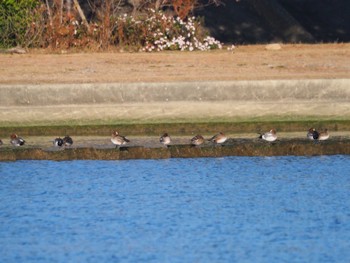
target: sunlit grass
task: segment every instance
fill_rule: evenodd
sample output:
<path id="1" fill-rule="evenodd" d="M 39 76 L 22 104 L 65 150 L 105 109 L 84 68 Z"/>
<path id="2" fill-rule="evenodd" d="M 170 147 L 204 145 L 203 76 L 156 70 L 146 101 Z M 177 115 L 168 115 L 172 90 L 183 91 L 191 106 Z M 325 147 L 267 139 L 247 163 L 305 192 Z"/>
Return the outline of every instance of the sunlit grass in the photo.
<path id="1" fill-rule="evenodd" d="M 0 136 L 8 136 L 8 134 L 14 132 L 31 135 L 58 135 L 62 134 L 89 135 L 110 134 L 111 131 L 115 129 L 121 130 L 130 135 L 157 135 L 166 132 L 179 135 L 184 134 L 209 133 L 221 131 L 228 133 L 254 133 L 267 130 L 274 128 L 281 132 L 300 132 L 305 131 L 311 127 L 319 129 L 327 128 L 331 131 L 345 131 L 350 130 L 350 119 L 343 117 L 339 117 L 335 118 L 326 116 L 325 117 L 307 116 L 283 116 L 266 116 L 262 117 L 240 118 L 197 118 L 171 119 L 166 121 L 159 119 L 151 119 L 143 120 L 137 119 L 127 120 L 123 119 L 97 120 L 70 120 L 59 122 L 50 121 L 26 122 L 16 123 L 6 122 L 0 123 L 1 127 Z"/>

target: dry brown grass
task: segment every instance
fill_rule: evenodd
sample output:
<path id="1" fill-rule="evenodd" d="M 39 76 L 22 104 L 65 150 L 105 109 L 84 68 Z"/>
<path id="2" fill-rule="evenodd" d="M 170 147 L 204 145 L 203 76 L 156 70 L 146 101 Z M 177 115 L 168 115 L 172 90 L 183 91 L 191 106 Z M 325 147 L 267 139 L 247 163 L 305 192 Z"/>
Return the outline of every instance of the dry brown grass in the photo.
<path id="1" fill-rule="evenodd" d="M 232 51 L 223 50 L 204 52 L 172 52 L 150 53 L 128 53 L 121 50 L 112 50 L 107 53 L 81 53 L 55 54 L 39 50 L 32 50 L 26 55 L 0 55 L 0 84 L 73 83 L 106 83 L 117 82 L 121 83 L 136 82 L 161 82 L 194 81 L 239 80 L 288 79 L 315 79 L 350 78 L 350 43 L 341 44 L 283 45 L 281 50 L 273 51 L 266 50 L 264 45 L 239 46 Z"/>

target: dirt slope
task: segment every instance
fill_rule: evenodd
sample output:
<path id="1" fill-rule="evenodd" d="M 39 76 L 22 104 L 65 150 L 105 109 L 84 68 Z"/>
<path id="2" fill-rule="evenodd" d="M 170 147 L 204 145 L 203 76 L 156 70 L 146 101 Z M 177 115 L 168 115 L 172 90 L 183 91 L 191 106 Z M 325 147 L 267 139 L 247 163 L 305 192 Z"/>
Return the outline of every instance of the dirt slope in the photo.
<path id="1" fill-rule="evenodd" d="M 132 53 L 116 51 L 107 53 L 91 53 L 51 54 L 40 51 L 32 51 L 23 55 L 0 54 L 0 84 L 33 84 L 56 83 L 93 83 L 116 82 L 122 83 L 135 82 L 166 82 L 189 81 L 227 80 L 293 79 L 350 78 L 350 44 L 343 44 L 291 45 L 282 45 L 282 50 L 266 50 L 264 45 L 238 46 L 233 51 L 229 51 L 225 48 L 219 51 L 203 52 L 174 52 L 152 53 Z"/>

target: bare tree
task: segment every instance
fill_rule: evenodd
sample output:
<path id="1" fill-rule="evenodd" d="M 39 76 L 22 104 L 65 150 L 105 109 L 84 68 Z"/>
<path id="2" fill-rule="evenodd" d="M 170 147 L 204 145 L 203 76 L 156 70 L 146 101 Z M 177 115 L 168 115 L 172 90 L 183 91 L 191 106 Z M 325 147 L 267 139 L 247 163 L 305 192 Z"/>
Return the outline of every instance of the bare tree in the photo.
<path id="1" fill-rule="evenodd" d="M 51 12 L 51 10 L 48 0 L 45 0 L 47 9 L 48 16 L 49 18 L 51 28 L 53 26 L 53 22 Z"/>
<path id="2" fill-rule="evenodd" d="M 80 5 L 78 1 L 79 0 L 73 0 L 75 6 L 78 12 L 80 17 L 81 17 L 82 21 L 87 28 L 89 31 L 90 29 L 89 24 L 81 7 L 80 6 Z"/>
<path id="3" fill-rule="evenodd" d="M 72 2 L 72 0 L 66 0 L 66 8 L 68 16 L 70 16 L 71 12 Z"/>

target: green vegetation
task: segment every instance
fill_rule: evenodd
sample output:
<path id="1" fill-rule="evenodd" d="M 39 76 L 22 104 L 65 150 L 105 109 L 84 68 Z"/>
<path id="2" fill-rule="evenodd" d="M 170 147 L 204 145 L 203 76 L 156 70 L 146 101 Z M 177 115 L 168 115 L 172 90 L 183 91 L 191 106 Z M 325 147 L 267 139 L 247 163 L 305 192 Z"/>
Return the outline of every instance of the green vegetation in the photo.
<path id="1" fill-rule="evenodd" d="M 126 123 L 118 122 L 107 124 L 88 124 L 80 125 L 76 124 L 64 125 L 39 125 L 17 126 L 2 126 L 0 133 L 0 137 L 7 137 L 15 131 L 19 134 L 23 135 L 38 136 L 57 136 L 57 134 L 63 134 L 89 136 L 101 136 L 110 135 L 112 130 L 117 129 L 128 135 L 147 136 L 158 136 L 166 131 L 171 134 L 176 135 L 190 135 L 199 133 L 202 134 L 210 134 L 222 131 L 229 134 L 240 133 L 256 133 L 268 130 L 273 127 L 279 132 L 306 132 L 310 127 L 321 128 L 327 128 L 331 131 L 346 131 L 350 130 L 350 120 L 340 120 L 312 119 L 314 120 L 282 121 L 284 120 L 260 121 L 252 121 L 252 120 L 228 122 L 193 122 L 149 123 Z"/>
<path id="2" fill-rule="evenodd" d="M 0 48 L 6 48 L 16 46 L 21 46 L 26 47 L 31 45 L 38 44 L 37 40 L 39 39 L 37 27 L 35 30 L 35 24 L 42 19 L 40 9 L 41 5 L 39 0 L 1 0 L 0 7 Z"/>
<path id="3" fill-rule="evenodd" d="M 77 0 L 74 7 L 63 1 L 49 1 L 31 0 L 0 0 L 0 48 L 8 48 L 17 46 L 35 48 L 67 49 L 90 50 L 105 50 L 112 46 L 120 47 L 128 50 L 149 52 L 167 50 L 205 50 L 221 48 L 221 43 L 213 38 L 208 36 L 201 25 L 199 19 L 189 16 L 191 3 L 182 4 L 176 1 L 182 11 L 177 8 L 167 14 L 159 9 L 145 8 L 136 14 L 121 13 L 117 3 L 111 0 L 102 2 L 98 11 L 99 15 L 88 22 Z"/>

